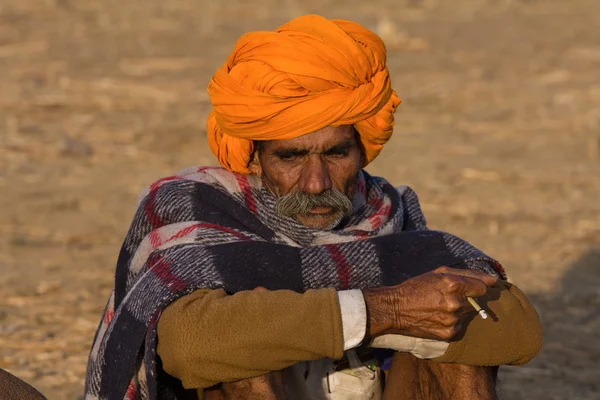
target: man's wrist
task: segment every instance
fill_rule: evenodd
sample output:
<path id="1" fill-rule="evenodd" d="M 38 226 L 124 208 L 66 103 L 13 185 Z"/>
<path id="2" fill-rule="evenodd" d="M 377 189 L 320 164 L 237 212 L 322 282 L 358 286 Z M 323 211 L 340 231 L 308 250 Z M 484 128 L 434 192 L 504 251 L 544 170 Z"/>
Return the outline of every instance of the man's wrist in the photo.
<path id="1" fill-rule="evenodd" d="M 373 338 L 380 335 L 393 332 L 395 317 L 394 304 L 387 288 L 372 288 L 368 289 L 363 289 L 362 291 L 366 306 L 367 316 L 366 338 Z"/>

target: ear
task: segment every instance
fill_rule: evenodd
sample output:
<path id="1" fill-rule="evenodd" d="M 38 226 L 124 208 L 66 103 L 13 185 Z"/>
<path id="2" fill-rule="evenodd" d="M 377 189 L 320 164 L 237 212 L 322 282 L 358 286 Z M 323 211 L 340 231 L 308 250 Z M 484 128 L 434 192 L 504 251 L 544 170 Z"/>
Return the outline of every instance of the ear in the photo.
<path id="1" fill-rule="evenodd" d="M 360 147 L 359 145 L 361 155 L 360 160 L 361 168 L 364 168 L 366 165 L 366 155 L 364 148 L 361 143 Z"/>
<path id="2" fill-rule="evenodd" d="M 355 133 L 355 139 L 358 146 L 360 150 L 361 157 L 360 160 L 361 164 L 361 168 L 365 168 L 364 167 L 366 163 L 366 155 L 364 147 L 362 143 L 360 135 L 357 129 L 353 126 L 352 127 Z"/>
<path id="3" fill-rule="evenodd" d="M 260 164 L 259 155 L 259 149 L 256 145 L 252 155 L 252 158 L 248 165 L 248 169 L 250 170 L 251 174 L 260 177 L 262 176 L 262 169 Z"/>

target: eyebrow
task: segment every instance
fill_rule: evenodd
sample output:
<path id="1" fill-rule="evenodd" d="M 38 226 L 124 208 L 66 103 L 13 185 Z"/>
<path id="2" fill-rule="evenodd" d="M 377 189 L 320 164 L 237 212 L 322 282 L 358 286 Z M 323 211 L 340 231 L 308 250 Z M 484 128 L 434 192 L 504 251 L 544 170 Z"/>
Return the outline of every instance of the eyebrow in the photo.
<path id="1" fill-rule="evenodd" d="M 310 150 L 298 148 L 284 148 L 282 149 L 278 149 L 273 151 L 273 154 L 279 158 L 288 158 L 293 157 L 304 156 L 308 154 Z"/>
<path id="2" fill-rule="evenodd" d="M 353 143 L 349 140 L 348 140 L 341 143 L 335 145 L 328 149 L 323 153 L 327 154 L 334 154 L 347 152 L 353 145 Z"/>
<path id="3" fill-rule="evenodd" d="M 310 150 L 303 148 L 282 148 L 273 151 L 273 155 L 279 158 L 283 158 L 298 157 L 304 156 L 310 153 Z M 323 154 L 330 154 L 343 153 L 348 151 L 354 144 L 349 140 L 337 144 L 323 151 Z"/>

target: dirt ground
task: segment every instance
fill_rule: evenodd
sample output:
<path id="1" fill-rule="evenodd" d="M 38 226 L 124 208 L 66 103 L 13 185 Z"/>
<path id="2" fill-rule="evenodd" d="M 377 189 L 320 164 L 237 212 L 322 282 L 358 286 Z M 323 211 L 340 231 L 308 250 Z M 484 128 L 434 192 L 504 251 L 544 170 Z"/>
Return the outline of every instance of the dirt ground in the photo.
<path id="1" fill-rule="evenodd" d="M 343 0 L 237 0 L 230 2 L 202 0 L 83 0 L 0 0 L 0 366 L 40 388 L 50 399 L 80 399 L 89 347 L 112 283 L 116 255 L 134 211 L 135 196 L 147 183 L 188 166 L 215 163 L 205 141 L 204 120 L 210 108 L 205 88 L 215 69 L 225 60 L 237 37 L 248 30 L 272 29 L 294 16 L 310 13 L 355 20 L 378 32 L 386 40 L 393 84 L 403 101 L 398 111 L 396 135 L 368 170 L 399 184 L 410 184 L 419 194 L 430 226 L 459 234 L 503 262 L 512 280 L 530 295 L 544 320 L 545 344 L 541 354 L 525 367 L 502 369 L 501 397 L 505 399 L 600 399 L 600 3 L 596 0 L 379 0 L 373 1 Z"/>

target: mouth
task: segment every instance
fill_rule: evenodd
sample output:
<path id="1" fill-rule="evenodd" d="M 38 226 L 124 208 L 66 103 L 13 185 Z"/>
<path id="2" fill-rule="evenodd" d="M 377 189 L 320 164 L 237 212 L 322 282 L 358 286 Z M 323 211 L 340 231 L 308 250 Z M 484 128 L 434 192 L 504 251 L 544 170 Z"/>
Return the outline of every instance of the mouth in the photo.
<path id="1" fill-rule="evenodd" d="M 333 214 L 335 210 L 331 207 L 320 207 L 316 206 L 309 210 L 307 214 L 313 216 L 325 216 Z"/>
<path id="2" fill-rule="evenodd" d="M 303 215 L 298 215 L 295 219 L 303 225 L 316 229 L 323 230 L 331 230 L 341 222 L 343 216 L 340 210 L 335 207 L 329 207 L 315 206 Z"/>

